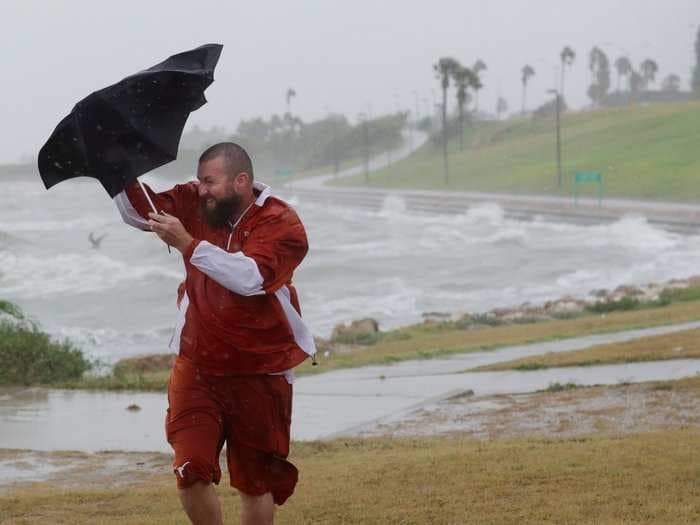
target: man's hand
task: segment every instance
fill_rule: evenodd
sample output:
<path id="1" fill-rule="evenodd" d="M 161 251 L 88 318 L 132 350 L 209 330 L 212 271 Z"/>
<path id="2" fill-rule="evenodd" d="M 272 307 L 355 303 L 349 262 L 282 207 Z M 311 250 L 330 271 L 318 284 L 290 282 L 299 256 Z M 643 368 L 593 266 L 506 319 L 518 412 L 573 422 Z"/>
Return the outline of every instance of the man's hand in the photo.
<path id="1" fill-rule="evenodd" d="M 151 230 L 157 234 L 159 238 L 167 244 L 176 248 L 183 254 L 193 239 L 184 227 L 178 218 L 170 215 L 164 214 L 149 213 L 149 223 Z"/>

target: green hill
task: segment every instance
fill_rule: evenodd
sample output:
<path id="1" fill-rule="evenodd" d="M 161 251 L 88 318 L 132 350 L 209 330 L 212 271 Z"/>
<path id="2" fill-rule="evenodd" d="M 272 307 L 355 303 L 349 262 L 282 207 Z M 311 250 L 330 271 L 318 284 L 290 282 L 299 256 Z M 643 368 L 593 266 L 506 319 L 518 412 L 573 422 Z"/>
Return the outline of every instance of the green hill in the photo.
<path id="1" fill-rule="evenodd" d="M 562 119 L 562 140 L 564 183 L 559 191 L 556 186 L 555 134 L 553 117 L 481 123 L 465 130 L 465 150 L 460 150 L 457 137 L 449 143 L 450 189 L 535 194 L 570 194 L 573 174 L 575 170 L 594 170 L 603 172 L 605 196 L 611 196 L 669 200 L 694 200 L 700 198 L 700 101 L 668 103 L 567 113 Z M 370 184 L 383 187 L 445 189 L 441 148 L 429 142 L 410 157 L 389 167 L 370 174 Z M 340 181 L 352 185 L 364 184 L 364 175 Z M 585 192 L 595 193 L 593 186 Z"/>

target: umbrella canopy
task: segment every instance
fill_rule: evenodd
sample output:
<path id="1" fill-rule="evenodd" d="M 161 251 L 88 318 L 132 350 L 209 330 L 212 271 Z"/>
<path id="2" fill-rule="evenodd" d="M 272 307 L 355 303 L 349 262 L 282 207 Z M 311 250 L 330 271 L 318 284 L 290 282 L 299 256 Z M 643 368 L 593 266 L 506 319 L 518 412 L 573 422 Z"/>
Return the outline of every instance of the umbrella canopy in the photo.
<path id="1" fill-rule="evenodd" d="M 115 197 L 136 177 L 175 159 L 183 128 L 190 113 L 206 103 L 203 92 L 213 81 L 213 74 L 223 46 L 218 44 L 209 44 L 173 56 L 150 68 L 130 76 L 115 84 L 91 94 L 77 103 L 71 112 L 58 125 L 39 153 L 38 164 L 40 175 L 47 189 L 60 182 L 75 177 L 86 176 L 98 179 L 110 196 Z"/>

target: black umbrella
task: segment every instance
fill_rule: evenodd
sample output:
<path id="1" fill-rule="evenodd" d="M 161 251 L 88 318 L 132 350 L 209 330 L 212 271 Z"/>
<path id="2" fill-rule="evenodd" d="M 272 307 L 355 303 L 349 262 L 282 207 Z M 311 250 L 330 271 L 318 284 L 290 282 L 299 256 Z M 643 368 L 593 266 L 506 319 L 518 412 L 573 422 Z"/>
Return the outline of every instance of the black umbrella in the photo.
<path id="1" fill-rule="evenodd" d="M 209 44 L 173 56 L 150 68 L 130 76 L 115 84 L 91 94 L 76 104 L 71 113 L 61 121 L 39 153 L 38 166 L 43 181 L 47 189 L 60 182 L 75 177 L 86 176 L 98 179 L 110 196 L 114 197 L 138 176 L 175 159 L 182 131 L 189 114 L 206 103 L 203 92 L 213 81 L 213 73 L 223 46 L 218 44 Z"/>

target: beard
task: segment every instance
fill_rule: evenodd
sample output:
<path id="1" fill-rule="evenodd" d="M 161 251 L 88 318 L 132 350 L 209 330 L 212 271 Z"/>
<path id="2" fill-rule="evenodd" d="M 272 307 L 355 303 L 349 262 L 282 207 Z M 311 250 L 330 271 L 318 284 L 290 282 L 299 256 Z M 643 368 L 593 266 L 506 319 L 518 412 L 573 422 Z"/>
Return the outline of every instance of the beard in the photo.
<path id="1" fill-rule="evenodd" d="M 215 204 L 213 208 L 207 207 L 207 198 L 200 199 L 199 206 L 199 210 L 200 216 L 207 225 L 217 228 L 225 226 L 232 217 L 240 211 L 242 200 L 241 195 L 233 194 L 232 196 L 219 200 L 215 200 Z"/>

